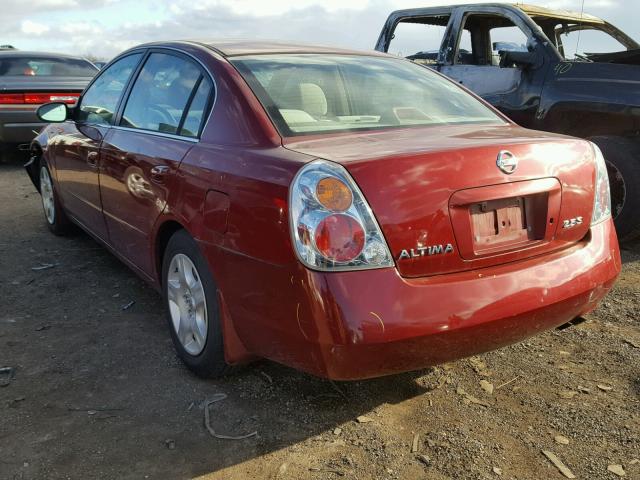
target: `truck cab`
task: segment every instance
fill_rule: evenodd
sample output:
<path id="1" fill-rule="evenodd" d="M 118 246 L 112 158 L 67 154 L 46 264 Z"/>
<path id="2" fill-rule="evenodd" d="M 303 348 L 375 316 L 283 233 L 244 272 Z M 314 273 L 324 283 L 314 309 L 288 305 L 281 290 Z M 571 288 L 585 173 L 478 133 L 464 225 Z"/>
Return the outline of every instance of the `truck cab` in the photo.
<path id="1" fill-rule="evenodd" d="M 524 127 L 586 138 L 597 144 L 605 154 L 611 186 L 613 213 L 620 238 L 629 239 L 640 235 L 640 138 L 640 45 L 626 34 L 606 21 L 588 14 L 553 10 L 535 6 L 503 4 L 475 4 L 399 10 L 390 14 L 375 45 L 377 50 L 404 57 L 445 74 L 481 97 Z"/>

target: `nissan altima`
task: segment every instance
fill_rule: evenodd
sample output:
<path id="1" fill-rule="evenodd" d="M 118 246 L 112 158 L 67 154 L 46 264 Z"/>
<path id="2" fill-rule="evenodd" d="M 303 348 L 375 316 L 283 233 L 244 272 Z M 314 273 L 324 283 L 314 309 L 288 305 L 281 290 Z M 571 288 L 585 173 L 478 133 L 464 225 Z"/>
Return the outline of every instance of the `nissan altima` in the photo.
<path id="1" fill-rule="evenodd" d="M 219 42 L 168 42 L 143 45 L 124 52 L 105 66 L 84 91 L 76 106 L 55 102 L 39 107 L 40 119 L 52 123 L 33 141 L 27 171 L 40 192 L 47 226 L 56 234 L 64 234 L 73 223 L 89 233 L 139 275 L 163 293 L 170 333 L 180 358 L 199 376 L 218 376 L 235 366 L 261 356 L 332 380 L 366 378 L 415 369 L 502 347 L 565 323 L 593 309 L 611 287 L 620 271 L 620 255 L 611 216 L 606 166 L 598 147 L 585 140 L 522 129 L 453 81 L 409 61 L 384 54 L 304 45 L 223 41 Z"/>

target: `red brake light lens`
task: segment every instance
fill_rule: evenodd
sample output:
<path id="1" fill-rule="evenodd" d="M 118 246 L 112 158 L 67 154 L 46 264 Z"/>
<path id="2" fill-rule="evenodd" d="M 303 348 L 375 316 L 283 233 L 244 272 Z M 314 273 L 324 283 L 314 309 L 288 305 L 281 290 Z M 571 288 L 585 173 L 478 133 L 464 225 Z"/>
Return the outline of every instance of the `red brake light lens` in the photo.
<path id="1" fill-rule="evenodd" d="M 67 104 L 75 104 L 79 98 L 79 94 L 61 93 L 25 93 L 24 95 L 25 103 L 30 104 L 42 104 L 52 102 L 59 102 Z"/>
<path id="2" fill-rule="evenodd" d="M 315 244 L 321 254 L 326 258 L 333 261 L 342 263 L 351 261 L 358 257 L 364 248 L 365 238 L 365 231 L 361 224 L 351 216 L 343 214 L 334 214 L 328 216 L 321 220 L 316 229 L 315 236 Z"/>
<path id="3" fill-rule="evenodd" d="M 43 104 L 53 102 L 59 102 L 74 106 L 78 102 L 79 94 L 77 93 L 44 93 L 30 92 L 28 93 L 0 93 L 0 104 Z"/>
<path id="4" fill-rule="evenodd" d="M 24 99 L 23 94 L 14 94 L 0 93 L 0 104 L 22 104 L 24 103 Z"/>

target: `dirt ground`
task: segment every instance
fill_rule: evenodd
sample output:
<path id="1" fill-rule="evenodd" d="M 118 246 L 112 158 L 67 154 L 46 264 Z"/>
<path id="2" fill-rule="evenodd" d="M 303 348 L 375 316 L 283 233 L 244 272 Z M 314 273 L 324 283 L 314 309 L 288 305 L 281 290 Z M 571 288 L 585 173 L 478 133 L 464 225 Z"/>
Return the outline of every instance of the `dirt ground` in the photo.
<path id="1" fill-rule="evenodd" d="M 174 479 L 201 477 L 208 479 L 558 479 L 565 478 L 541 451 L 550 451 L 580 479 L 616 479 L 616 464 L 631 478 L 640 478 L 640 241 L 623 249 L 624 270 L 617 286 L 586 322 L 566 330 L 550 332 L 509 348 L 419 372 L 369 381 L 333 384 L 264 360 L 225 380 L 205 381 L 193 377 L 175 357 L 158 294 L 85 234 L 59 239 L 46 230 L 38 195 L 17 161 L 0 167 L 0 367 L 14 367 L 15 373 L 8 386 L 0 387 L 0 479 Z M 204 402 L 221 392 L 228 397 L 210 406 L 212 429 L 232 436 L 258 431 L 256 436 L 238 441 L 213 438 L 204 427 Z M 0 386 L 10 378 L 0 373 Z"/>

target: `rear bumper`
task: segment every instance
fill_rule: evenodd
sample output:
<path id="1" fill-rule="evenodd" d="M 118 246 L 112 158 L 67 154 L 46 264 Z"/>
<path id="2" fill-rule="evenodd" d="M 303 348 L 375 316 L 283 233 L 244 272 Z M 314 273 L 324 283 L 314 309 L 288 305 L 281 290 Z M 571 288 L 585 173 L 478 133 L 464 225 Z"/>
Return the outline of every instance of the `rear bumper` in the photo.
<path id="1" fill-rule="evenodd" d="M 320 376 L 340 380 L 367 378 L 417 369 L 491 350 L 517 342 L 537 333 L 560 325 L 594 308 L 599 300 L 609 291 L 620 271 L 621 265 L 617 239 L 612 220 L 608 220 L 592 228 L 589 239 L 561 251 L 504 265 L 467 272 L 414 279 L 401 278 L 395 269 L 334 273 L 308 272 L 308 295 L 303 299 L 291 296 L 291 309 L 296 311 L 297 321 L 303 340 L 298 343 L 275 341 L 286 353 L 267 348 L 269 357 Z"/>
<path id="2" fill-rule="evenodd" d="M 38 105 L 33 106 L 17 105 L 4 105 L 0 107 L 0 143 L 7 144 L 15 144 L 30 143 L 36 135 L 33 130 L 38 131 L 46 125 L 38 119 L 36 112 Z"/>

